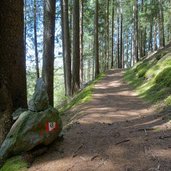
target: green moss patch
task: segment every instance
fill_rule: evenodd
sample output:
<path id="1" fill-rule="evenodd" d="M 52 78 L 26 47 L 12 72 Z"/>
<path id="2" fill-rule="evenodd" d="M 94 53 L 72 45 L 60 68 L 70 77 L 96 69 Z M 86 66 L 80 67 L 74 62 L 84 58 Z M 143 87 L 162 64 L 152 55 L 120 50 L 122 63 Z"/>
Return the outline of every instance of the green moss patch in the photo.
<path id="1" fill-rule="evenodd" d="M 26 162 L 23 160 L 21 156 L 16 156 L 18 157 L 13 157 L 7 160 L 3 166 L 0 170 L 1 171 L 26 171 L 28 170 L 27 167 L 28 166 Z"/>
<path id="2" fill-rule="evenodd" d="M 156 103 L 162 103 L 165 105 L 170 105 L 171 103 L 171 55 L 170 50 L 167 49 L 167 54 L 165 49 L 161 50 L 160 51 L 160 52 L 155 54 L 151 57 L 144 60 L 138 63 L 132 68 L 126 71 L 124 76 L 125 80 L 135 88 L 139 95 L 148 101 L 155 104 Z M 160 56 L 160 58 L 157 57 Z"/>

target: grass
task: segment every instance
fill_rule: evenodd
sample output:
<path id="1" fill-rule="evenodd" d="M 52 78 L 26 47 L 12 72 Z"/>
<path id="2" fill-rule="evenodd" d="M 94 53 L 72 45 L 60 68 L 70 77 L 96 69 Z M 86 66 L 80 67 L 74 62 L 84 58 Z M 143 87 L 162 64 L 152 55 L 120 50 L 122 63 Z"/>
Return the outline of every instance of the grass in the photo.
<path id="1" fill-rule="evenodd" d="M 3 166 L 0 170 L 1 171 L 27 171 L 27 163 L 23 161 L 22 157 L 20 156 L 15 156 L 17 157 L 13 157 L 7 160 Z"/>
<path id="2" fill-rule="evenodd" d="M 105 74 L 103 73 L 101 74 L 93 81 L 85 88 L 73 98 L 70 102 L 65 105 L 59 110 L 62 115 L 66 110 L 68 110 L 73 107 L 80 104 L 88 102 L 92 99 L 92 94 L 93 88 L 95 84 L 96 83 L 103 78 Z"/>
<path id="3" fill-rule="evenodd" d="M 125 80 L 135 88 L 140 97 L 141 97 L 150 102 L 154 104 L 160 103 L 164 105 L 165 106 L 170 106 L 171 104 L 171 50 L 168 51 L 168 48 L 166 54 L 166 49 L 162 49 L 164 50 L 160 50 L 160 52 L 153 55 L 153 57 L 145 59 L 146 60 L 141 61 L 134 66 L 133 68 L 129 69 L 125 72 Z"/>

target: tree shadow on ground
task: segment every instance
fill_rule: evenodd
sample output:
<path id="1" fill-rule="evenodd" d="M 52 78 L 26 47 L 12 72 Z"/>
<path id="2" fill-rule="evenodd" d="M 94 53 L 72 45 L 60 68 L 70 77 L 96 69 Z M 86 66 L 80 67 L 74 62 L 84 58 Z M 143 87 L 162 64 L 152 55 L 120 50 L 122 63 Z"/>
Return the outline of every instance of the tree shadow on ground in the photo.
<path id="1" fill-rule="evenodd" d="M 156 168 L 160 165 L 161 170 L 171 170 L 171 152 L 170 148 L 171 140 L 171 128 L 165 128 L 168 124 L 167 114 L 164 115 L 160 113 L 161 114 L 152 114 L 148 116 L 124 121 L 110 123 L 106 123 L 96 122 L 91 124 L 78 122 L 73 123 L 64 134 L 64 141 L 60 143 L 58 142 L 54 143 L 44 157 L 37 160 L 36 165 L 43 163 L 48 163 L 55 162 L 62 169 L 61 164 L 68 163 L 68 167 L 77 161 L 81 164 L 76 163 L 74 166 L 76 170 L 80 167 L 80 171 L 85 169 L 91 168 L 95 170 L 102 164 L 101 169 L 108 170 L 105 168 L 116 170 L 122 170 L 127 167 L 133 170 L 137 171 L 138 169 L 146 171 L 151 168 Z"/>

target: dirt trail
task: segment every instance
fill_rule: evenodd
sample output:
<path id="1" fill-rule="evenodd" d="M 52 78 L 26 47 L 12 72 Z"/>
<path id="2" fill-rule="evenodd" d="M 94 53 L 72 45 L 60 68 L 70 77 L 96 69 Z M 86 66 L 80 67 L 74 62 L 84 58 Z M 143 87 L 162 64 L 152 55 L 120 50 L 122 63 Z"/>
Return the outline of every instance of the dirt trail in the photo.
<path id="1" fill-rule="evenodd" d="M 167 114 L 161 113 L 155 113 L 150 106 L 137 97 L 127 84 L 123 82 L 123 70 L 112 70 L 107 73 L 105 78 L 95 85 L 92 101 L 77 107 L 69 111 L 64 119 L 64 123 L 70 121 L 70 124 L 66 126 L 64 133 L 64 138 L 63 142 L 56 142 L 52 145 L 47 153 L 36 159 L 29 171 L 171 171 L 171 126 L 167 119 Z"/>

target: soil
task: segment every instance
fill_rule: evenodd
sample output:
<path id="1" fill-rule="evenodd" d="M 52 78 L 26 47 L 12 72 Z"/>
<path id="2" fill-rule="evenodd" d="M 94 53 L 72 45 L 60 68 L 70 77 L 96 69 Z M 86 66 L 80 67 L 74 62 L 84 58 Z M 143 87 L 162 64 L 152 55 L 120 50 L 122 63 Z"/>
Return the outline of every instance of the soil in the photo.
<path id="1" fill-rule="evenodd" d="M 156 111 L 154 107 L 140 99 L 136 94 L 123 80 L 123 70 L 110 70 L 103 79 L 96 84 L 93 93 L 93 97 L 90 102 L 80 105 L 70 110 L 63 116 L 64 128 L 64 139 L 62 142 L 56 141 L 45 154 L 36 159 L 29 171 L 171 171 L 171 124 L 169 121 L 170 108 L 164 111 Z"/>

